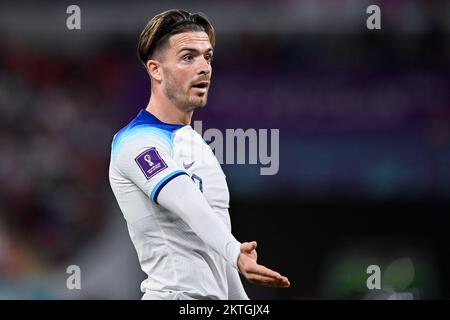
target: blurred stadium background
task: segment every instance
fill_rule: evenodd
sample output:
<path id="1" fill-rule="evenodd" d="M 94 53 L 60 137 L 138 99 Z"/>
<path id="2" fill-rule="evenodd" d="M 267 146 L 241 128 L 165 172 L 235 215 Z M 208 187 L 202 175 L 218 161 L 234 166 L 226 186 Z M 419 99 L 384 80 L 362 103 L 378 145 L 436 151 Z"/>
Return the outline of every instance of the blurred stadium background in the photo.
<path id="1" fill-rule="evenodd" d="M 242 241 L 258 239 L 260 262 L 288 275 L 293 286 L 286 290 L 275 290 L 244 284 L 252 299 L 319 299 L 450 298 L 450 259 L 448 241 L 450 190 L 450 1 L 362 1 L 358 0 L 282 1 L 129 1 L 32 1 L 19 3 L 7 0 L 0 5 L 0 299 L 140 299 L 139 284 L 144 278 L 122 216 L 108 184 L 109 147 L 113 134 L 146 105 L 149 97 L 149 81 L 136 56 L 137 36 L 150 17 L 163 10 L 177 8 L 207 13 L 216 28 L 218 40 L 209 105 L 195 116 L 206 128 L 280 128 L 280 171 L 276 176 L 259 176 L 259 165 L 224 165 L 231 194 L 231 217 L 235 236 Z M 381 267 L 383 291 L 371 292 L 366 287 L 366 268 L 373 263 Z M 369 31 L 366 27 L 366 7 L 372 3 L 381 6 L 382 31 Z M 66 290 L 66 267 L 72 264 L 80 265 L 82 290 Z M 81 30 L 66 29 L 66 8 L 72 3 L 81 6 Z"/>

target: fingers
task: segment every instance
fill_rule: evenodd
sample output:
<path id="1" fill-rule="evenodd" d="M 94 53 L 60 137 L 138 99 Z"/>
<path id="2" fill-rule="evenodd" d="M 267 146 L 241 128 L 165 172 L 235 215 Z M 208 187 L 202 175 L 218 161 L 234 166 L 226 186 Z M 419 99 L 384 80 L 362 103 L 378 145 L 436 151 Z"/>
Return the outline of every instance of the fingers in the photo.
<path id="1" fill-rule="evenodd" d="M 253 283 L 256 284 L 268 287 L 279 288 L 286 288 L 290 286 L 290 282 L 289 281 L 286 277 L 282 277 L 275 279 L 271 277 L 268 277 L 256 274 L 251 274 L 253 275 L 249 275 L 248 280 Z"/>
<path id="2" fill-rule="evenodd" d="M 251 266 L 246 270 L 247 272 L 249 281 L 266 286 L 275 287 L 289 287 L 290 283 L 287 277 L 283 276 L 279 273 L 261 265 L 255 264 Z"/>
<path id="3" fill-rule="evenodd" d="M 249 268 L 247 270 L 248 273 L 255 274 L 259 275 L 276 279 L 281 277 L 281 275 L 279 273 L 272 270 L 266 267 L 255 263 L 254 265 L 249 266 Z"/>

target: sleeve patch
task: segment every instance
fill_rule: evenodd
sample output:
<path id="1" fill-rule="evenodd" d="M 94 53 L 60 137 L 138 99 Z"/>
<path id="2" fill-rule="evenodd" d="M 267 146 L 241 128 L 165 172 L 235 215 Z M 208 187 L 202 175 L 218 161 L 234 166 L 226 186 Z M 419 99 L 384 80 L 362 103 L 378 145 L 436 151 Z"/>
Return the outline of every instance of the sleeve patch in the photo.
<path id="1" fill-rule="evenodd" d="M 135 158 L 137 164 L 145 176 L 147 180 L 148 180 L 154 176 L 168 167 L 157 151 L 153 146 L 152 148 L 148 149 Z"/>

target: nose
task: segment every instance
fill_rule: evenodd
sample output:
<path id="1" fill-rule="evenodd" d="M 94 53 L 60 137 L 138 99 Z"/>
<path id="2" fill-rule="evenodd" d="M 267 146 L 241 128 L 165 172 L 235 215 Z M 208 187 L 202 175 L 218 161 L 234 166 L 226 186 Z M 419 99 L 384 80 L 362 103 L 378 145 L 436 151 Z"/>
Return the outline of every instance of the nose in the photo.
<path id="1" fill-rule="evenodd" d="M 200 57 L 199 67 L 198 70 L 198 74 L 201 75 L 206 75 L 210 74 L 212 70 L 212 66 L 211 65 L 208 61 L 208 60 L 203 57 Z"/>

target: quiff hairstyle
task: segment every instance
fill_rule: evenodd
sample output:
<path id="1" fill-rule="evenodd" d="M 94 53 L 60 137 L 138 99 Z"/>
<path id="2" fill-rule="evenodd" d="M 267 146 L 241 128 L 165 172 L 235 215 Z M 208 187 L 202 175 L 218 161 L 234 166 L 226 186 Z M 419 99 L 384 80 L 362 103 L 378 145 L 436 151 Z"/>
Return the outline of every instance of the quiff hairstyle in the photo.
<path id="1" fill-rule="evenodd" d="M 170 36 L 181 33 L 186 32 L 204 31 L 208 36 L 211 44 L 214 48 L 215 42 L 215 31 L 208 19 L 203 13 L 195 13 L 193 14 L 183 10 L 175 9 L 171 9 L 154 16 L 147 24 L 140 35 L 138 45 L 138 53 L 140 61 L 145 65 L 149 59 L 151 59 L 157 50 L 165 45 L 170 37 Z"/>

